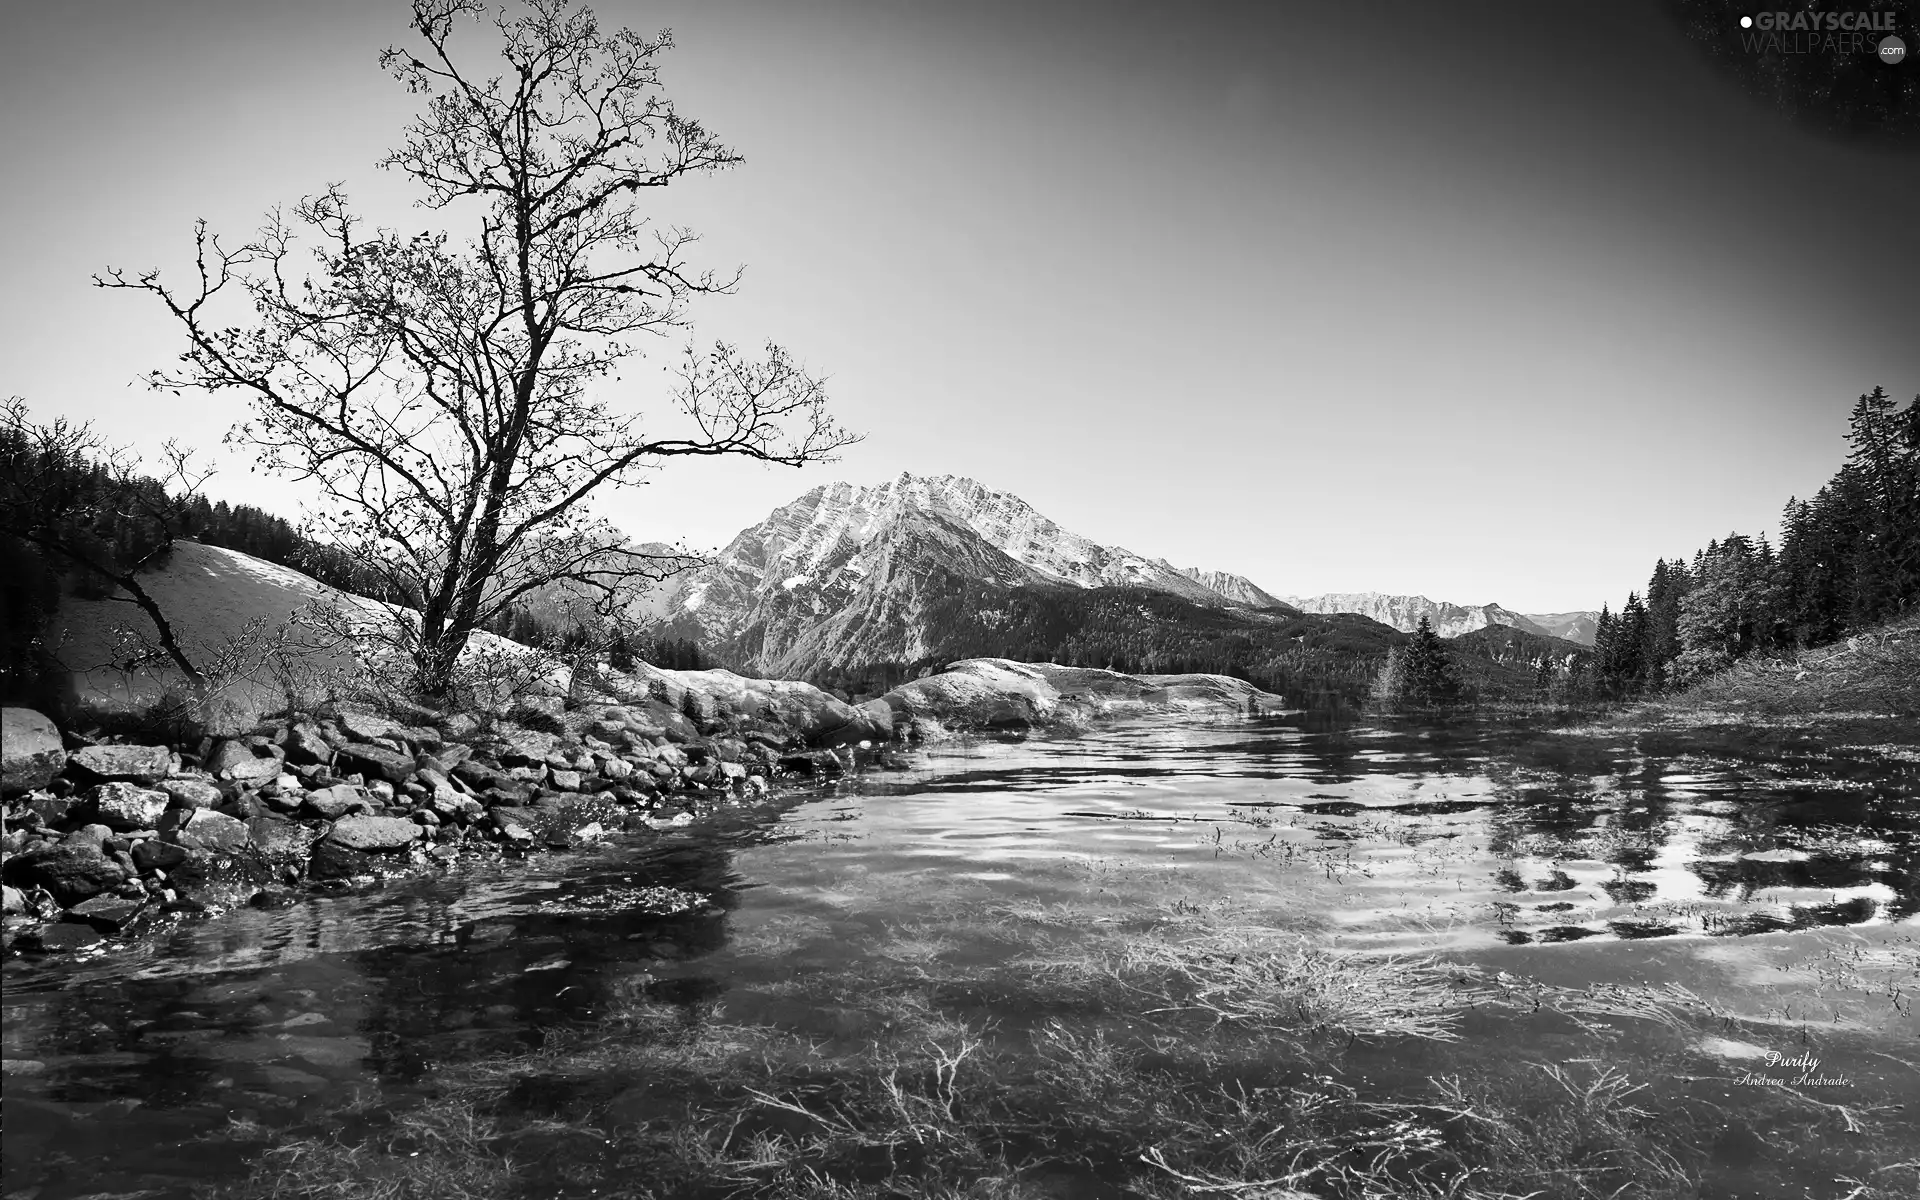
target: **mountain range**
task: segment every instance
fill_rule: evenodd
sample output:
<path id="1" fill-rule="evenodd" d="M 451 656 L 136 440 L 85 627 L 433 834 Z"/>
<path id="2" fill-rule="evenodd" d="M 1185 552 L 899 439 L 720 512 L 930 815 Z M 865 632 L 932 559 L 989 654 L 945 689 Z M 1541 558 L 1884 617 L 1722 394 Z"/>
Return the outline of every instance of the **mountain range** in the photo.
<path id="1" fill-rule="evenodd" d="M 1491 626 L 1505 626 L 1542 636 L 1556 637 L 1591 647 L 1597 613 L 1521 614 L 1497 604 L 1463 605 L 1431 600 L 1424 596 L 1369 593 L 1333 593 L 1310 597 L 1286 597 L 1285 602 L 1305 612 L 1326 613 L 1340 612 L 1359 613 L 1403 631 L 1412 632 L 1423 615 L 1441 637 L 1451 638 Z"/>
<path id="2" fill-rule="evenodd" d="M 1091 622 L 1109 636 L 1076 642 L 1088 653 L 1147 654 L 1160 669 L 1196 669 L 1243 643 L 1273 643 L 1283 622 L 1297 645 L 1356 637 L 1353 621 L 1330 622 L 1331 614 L 1357 613 L 1393 630 L 1410 631 L 1424 611 L 1445 636 L 1500 624 L 1548 638 L 1547 628 L 1497 605 L 1469 608 L 1408 597 L 1356 595 L 1285 601 L 1238 574 L 1186 568 L 1067 531 L 1018 497 L 961 477 L 903 475 L 868 488 L 838 482 L 813 489 L 737 535 L 709 564 L 659 585 L 632 614 L 659 633 L 692 639 L 723 663 L 772 676 L 814 678 L 878 663 L 917 664 L 948 655 L 1058 651 L 1076 636 L 1073 622 Z M 1366 653 L 1384 653 L 1389 629 L 1361 637 Z M 1182 654 L 1182 629 L 1190 633 L 1195 653 Z"/>

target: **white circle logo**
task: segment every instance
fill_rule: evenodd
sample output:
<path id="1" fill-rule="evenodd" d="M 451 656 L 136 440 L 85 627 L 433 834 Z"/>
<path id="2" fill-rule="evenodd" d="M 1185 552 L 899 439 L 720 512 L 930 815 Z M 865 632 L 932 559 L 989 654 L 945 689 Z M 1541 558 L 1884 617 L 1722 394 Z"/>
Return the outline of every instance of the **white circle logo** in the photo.
<path id="1" fill-rule="evenodd" d="M 1877 54 L 1881 61 L 1890 65 L 1899 63 L 1904 59 L 1906 52 L 1906 46 L 1903 40 L 1897 36 L 1888 36 L 1879 43 Z"/>
<path id="2" fill-rule="evenodd" d="M 1753 18 L 1750 16 L 1741 16 L 1739 23 L 1742 28 L 1751 28 L 1753 24 Z"/>

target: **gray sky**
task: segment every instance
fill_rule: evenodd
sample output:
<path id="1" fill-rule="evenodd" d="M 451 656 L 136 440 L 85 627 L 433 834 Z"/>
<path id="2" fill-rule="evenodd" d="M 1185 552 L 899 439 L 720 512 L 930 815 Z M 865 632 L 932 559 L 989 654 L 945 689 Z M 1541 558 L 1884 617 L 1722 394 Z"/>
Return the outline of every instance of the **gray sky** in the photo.
<path id="1" fill-rule="evenodd" d="M 1617 602 L 1663 554 L 1687 553 L 1731 529 L 1772 531 L 1789 494 L 1809 495 L 1841 461 L 1846 408 L 1876 383 L 1903 400 L 1920 390 L 1920 292 L 1910 268 L 1920 153 L 1818 135 L 1751 100 L 1651 5 L 1193 5 L 622 1 L 596 5 L 604 23 L 676 32 L 663 72 L 672 96 L 746 156 L 745 166 L 662 195 L 662 215 L 697 226 L 713 265 L 747 265 L 742 292 L 696 311 L 702 333 L 752 342 L 775 337 L 830 379 L 837 415 L 869 436 L 837 464 L 800 470 L 689 462 L 605 506 L 632 534 L 716 545 L 804 490 L 836 478 L 871 484 L 903 471 L 962 474 L 1020 495 L 1070 529 L 1176 563 L 1240 572 L 1275 593 L 1377 589 L 1545 612 Z M 241 401 L 163 397 L 128 383 L 181 348 L 161 313 L 138 296 L 89 288 L 104 266 L 185 268 L 194 217 L 243 237 L 266 210 L 338 180 L 382 224 L 430 226 L 398 179 L 371 166 L 413 109 L 373 58 L 405 33 L 403 5 L 385 0 L 118 0 L 17 9 L 0 50 L 4 162 L 1 394 L 23 394 L 39 413 L 88 418 L 144 449 L 172 435 L 220 454 L 212 494 L 296 515 L 299 496 L 217 445 Z"/>

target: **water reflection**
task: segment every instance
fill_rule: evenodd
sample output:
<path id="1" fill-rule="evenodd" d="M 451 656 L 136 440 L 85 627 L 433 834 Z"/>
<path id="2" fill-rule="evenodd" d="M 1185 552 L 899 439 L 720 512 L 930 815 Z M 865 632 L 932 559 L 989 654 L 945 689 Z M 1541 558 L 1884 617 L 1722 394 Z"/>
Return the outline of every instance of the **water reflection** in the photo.
<path id="1" fill-rule="evenodd" d="M 537 1047 L 643 996 L 697 1014 L 723 1003 L 778 1007 L 765 985 L 800 972 L 831 971 L 865 956 L 930 953 L 899 928 L 962 904 L 1058 904 L 1101 897 L 1119 913 L 1178 903 L 1237 903 L 1275 923 L 1366 948 L 1566 954 L 1573 943 L 1663 943 L 1912 921 L 1920 910 L 1920 830 L 1905 776 L 1814 753 L 1763 761 L 1647 753 L 1641 746 L 1543 737 L 1528 729 L 1472 724 L 1373 728 L 1279 718 L 1214 726 L 1121 726 L 1067 741 L 981 742 L 940 749 L 899 775 L 877 776 L 585 857 L 555 857 L 192 924 L 105 958 L 6 964 L 6 1191 L 48 1200 L 113 1191 L 174 1195 L 243 1165 L 252 1129 L 295 1127 L 355 1088 L 395 1101 L 442 1062 Z"/>

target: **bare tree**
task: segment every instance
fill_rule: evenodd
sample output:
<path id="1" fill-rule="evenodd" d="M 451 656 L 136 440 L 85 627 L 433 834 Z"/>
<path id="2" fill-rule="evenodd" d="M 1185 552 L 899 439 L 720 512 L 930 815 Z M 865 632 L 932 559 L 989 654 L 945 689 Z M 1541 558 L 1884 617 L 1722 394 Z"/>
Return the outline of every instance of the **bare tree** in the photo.
<path id="1" fill-rule="evenodd" d="M 338 185 L 270 218 L 255 240 L 230 250 L 201 223 L 195 231 L 197 277 L 184 288 L 114 269 L 95 283 L 153 294 L 188 335 L 181 367 L 150 376 L 159 389 L 240 390 L 253 398 L 253 418 L 229 435 L 257 447 L 266 466 L 317 483 L 326 502 L 310 519 L 310 536 L 351 548 L 420 608 L 407 642 L 422 693 L 442 697 L 471 633 L 532 591 L 558 583 L 588 590 L 612 607 L 629 588 L 694 564 L 687 554 L 638 551 L 588 507 L 588 497 L 675 457 L 735 455 L 795 466 L 824 459 L 856 439 L 827 416 L 823 386 L 776 345 L 755 357 L 726 344 L 686 350 L 671 397 L 679 429 L 657 433 L 603 398 L 615 367 L 638 352 L 636 339 L 685 328 L 691 299 L 731 291 L 737 281 L 689 266 L 690 230 L 655 227 L 636 207 L 640 193 L 741 161 L 661 92 L 656 63 L 672 39 L 601 30 L 591 12 L 561 0 L 531 0 L 516 14 L 490 14 L 480 0 L 414 0 L 412 26 L 418 46 L 384 51 L 380 63 L 426 103 L 382 166 L 405 173 L 425 191 L 422 206 L 473 220 L 473 238 L 363 230 Z M 456 29 L 490 24 L 505 72 L 483 75 L 455 60 Z M 254 315 L 243 324 L 221 324 L 222 292 L 249 300 Z"/>

